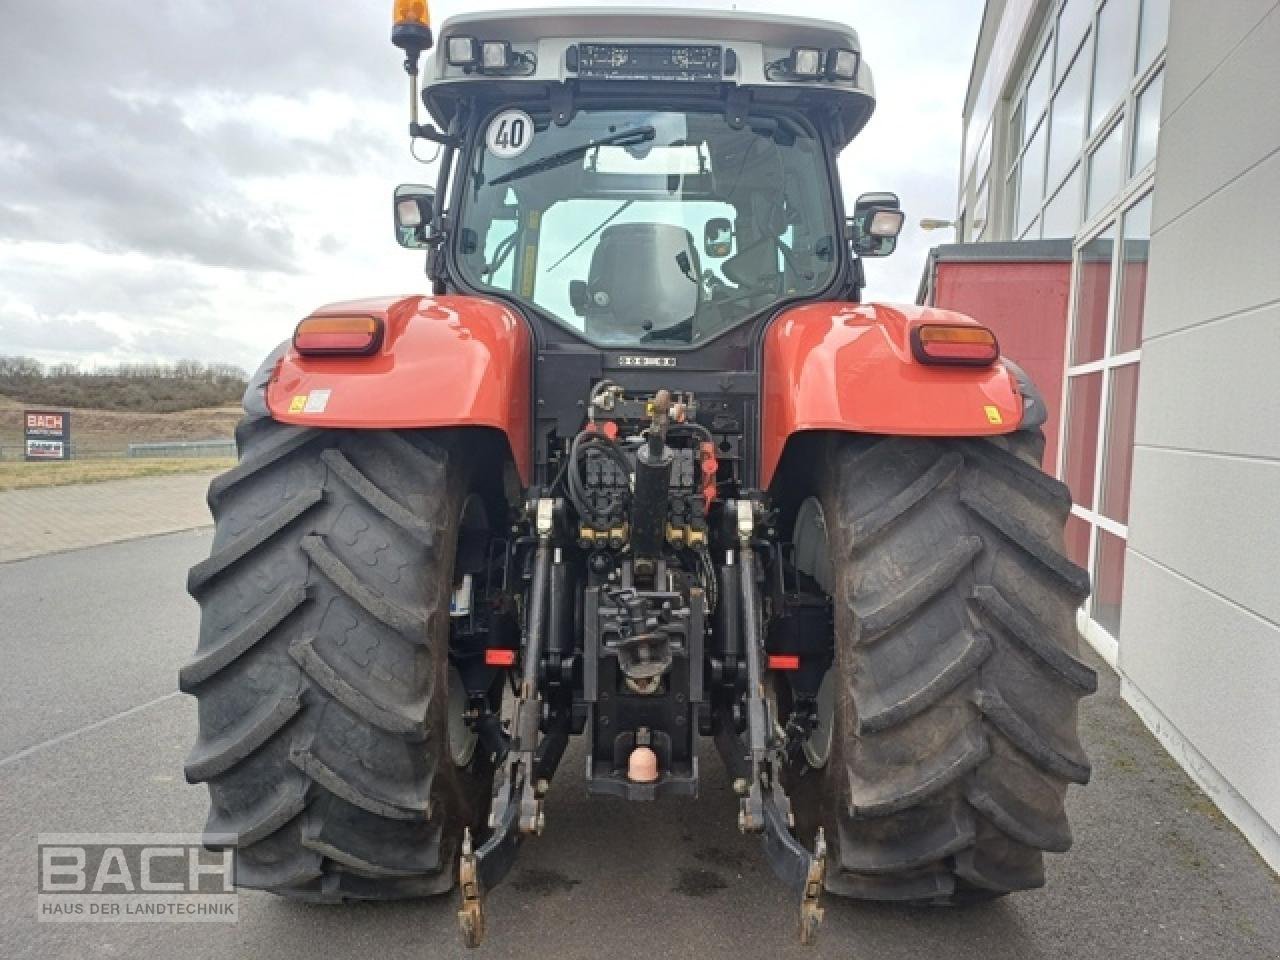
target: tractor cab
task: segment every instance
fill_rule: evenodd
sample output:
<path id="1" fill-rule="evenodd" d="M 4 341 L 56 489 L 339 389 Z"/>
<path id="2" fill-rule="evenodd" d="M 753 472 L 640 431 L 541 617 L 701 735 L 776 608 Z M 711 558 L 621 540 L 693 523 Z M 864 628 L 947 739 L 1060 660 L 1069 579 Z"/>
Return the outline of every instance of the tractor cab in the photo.
<path id="1" fill-rule="evenodd" d="M 425 63 L 423 98 L 435 125 L 412 130 L 445 145 L 437 188 L 415 192 L 435 214 L 425 221 L 417 204 L 404 204 L 412 223 L 397 219 L 397 236 L 405 245 L 439 248 L 430 268 L 436 283 L 508 299 L 556 331 L 596 347 L 677 351 L 700 347 L 788 302 L 855 293 L 861 282 L 849 241 L 869 234 L 873 211 L 859 210 L 865 222 L 846 222 L 833 159 L 865 124 L 874 105 L 870 70 L 862 60 L 856 33 L 836 25 L 793 17 L 743 16 L 723 12 L 566 11 L 464 14 L 445 23 Z M 901 216 L 878 223 L 882 236 L 900 226 Z M 884 252 L 883 242 L 861 242 L 864 255 Z"/>

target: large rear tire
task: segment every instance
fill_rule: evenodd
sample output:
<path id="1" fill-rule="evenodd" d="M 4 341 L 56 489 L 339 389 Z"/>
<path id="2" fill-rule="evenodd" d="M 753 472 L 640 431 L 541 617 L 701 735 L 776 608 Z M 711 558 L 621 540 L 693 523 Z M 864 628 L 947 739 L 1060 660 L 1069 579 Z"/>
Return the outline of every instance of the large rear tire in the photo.
<path id="1" fill-rule="evenodd" d="M 236 431 L 242 461 L 212 483 L 208 499 L 216 523 L 211 557 L 192 568 L 187 585 L 202 611 L 198 653 L 181 671 L 180 688 L 199 699 L 199 737 L 184 769 L 189 782 L 207 782 L 212 803 L 206 833 L 235 835 L 237 885 L 311 899 L 386 899 L 439 894 L 452 888 L 463 826 L 483 827 L 492 772 L 488 759 L 450 742 L 449 610 L 455 552 L 464 511 L 475 512 L 470 458 L 450 456 L 457 437 L 442 432 L 320 431 L 250 417 Z"/>
<path id="2" fill-rule="evenodd" d="M 1043 851 L 1066 851 L 1072 840 L 1063 804 L 1068 783 L 1086 783 L 1091 770 L 1077 736 L 1077 700 L 1096 689 L 1096 674 L 1077 658 L 1076 609 L 1088 592 L 1088 575 L 1064 556 L 1063 529 L 1070 506 L 1067 488 L 1037 467 L 1043 440 L 1030 431 L 989 441 L 825 436 L 824 468 L 797 509 L 797 565 L 807 562 L 833 599 L 835 644 L 829 751 L 810 752 L 787 772 L 803 829 L 824 826 L 832 852 L 826 888 L 834 894 L 865 899 L 962 904 L 1044 884 Z M 826 554 L 810 545 L 816 510 Z"/>

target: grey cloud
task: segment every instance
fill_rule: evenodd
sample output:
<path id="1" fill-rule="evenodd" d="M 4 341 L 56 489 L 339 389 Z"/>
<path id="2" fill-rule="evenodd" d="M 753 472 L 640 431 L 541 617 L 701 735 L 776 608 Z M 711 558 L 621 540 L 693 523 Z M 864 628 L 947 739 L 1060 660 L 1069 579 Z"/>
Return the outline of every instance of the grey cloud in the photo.
<path id="1" fill-rule="evenodd" d="M 272 206 L 250 199 L 238 181 L 246 177 L 286 177 L 298 171 L 350 174 L 372 150 L 393 146 L 393 131 L 372 131 L 357 123 L 330 139 L 293 137 L 247 120 L 232 120 L 198 132 L 185 122 L 181 104 L 194 95 L 209 92 L 225 102 L 268 92 L 289 97 L 325 90 L 386 96 L 387 73 L 369 69 L 371 63 L 395 61 L 386 39 L 386 13 L 364 5 L 279 2 L 170 0 L 156 4 L 109 0 L 87 4 L 74 0 L 18 4 L 6 12 L 0 52 L 5 74 L 0 94 L 0 238 L 81 242 L 106 252 L 130 252 L 252 271 L 295 271 L 299 245 L 290 227 Z"/>
<path id="2" fill-rule="evenodd" d="M 91 320 L 62 317 L 46 317 L 37 322 L 10 316 L 0 316 L 0 352 L 7 354 L 21 354 L 25 352 L 45 352 L 70 353 L 110 351 L 123 343 L 122 338 Z"/>
<path id="3" fill-rule="evenodd" d="M 214 289 L 191 270 L 178 270 L 160 265 L 126 266 L 77 265 L 54 268 L 45 262 L 14 256 L 0 261 L 0 289 L 21 298 L 40 316 L 53 316 L 85 312 L 117 315 L 131 319 L 169 316 L 199 309 L 213 310 Z"/>
<path id="4" fill-rule="evenodd" d="M 389 4 L 316 2 L 312 0 L 166 0 L 154 3 L 135 0 L 44 0 L 7 4 L 0 46 L 0 60 L 6 64 L 8 94 L 0 90 L 0 105 L 20 94 L 42 100 L 41 106 L 68 99 L 72 92 L 89 95 L 78 107 L 91 112 L 96 95 L 107 85 L 147 91 L 161 99 L 205 89 L 221 92 L 295 94 L 309 89 L 328 88 L 358 94 L 384 94 L 384 77 L 369 64 L 395 61 L 395 52 L 389 45 Z M 12 83 L 14 78 L 40 78 L 40 84 Z"/>

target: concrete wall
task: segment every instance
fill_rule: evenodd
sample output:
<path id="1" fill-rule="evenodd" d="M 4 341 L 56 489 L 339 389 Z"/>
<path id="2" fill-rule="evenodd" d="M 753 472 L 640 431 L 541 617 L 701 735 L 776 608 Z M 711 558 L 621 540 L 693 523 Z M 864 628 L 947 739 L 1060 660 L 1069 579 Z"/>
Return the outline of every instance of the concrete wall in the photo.
<path id="1" fill-rule="evenodd" d="M 1225 3 L 1172 3 L 1141 371 L 1125 596 L 1119 650 L 1127 697 L 1157 735 L 1275 867 L 1280 869 L 1280 102 L 1280 4 L 1273 0 L 1231 0 Z"/>

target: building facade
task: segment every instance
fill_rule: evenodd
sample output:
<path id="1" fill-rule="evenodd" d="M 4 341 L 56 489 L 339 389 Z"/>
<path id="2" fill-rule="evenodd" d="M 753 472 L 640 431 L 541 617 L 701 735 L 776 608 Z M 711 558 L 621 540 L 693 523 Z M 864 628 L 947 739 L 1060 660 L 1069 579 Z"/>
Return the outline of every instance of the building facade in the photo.
<path id="1" fill-rule="evenodd" d="M 1094 591 L 1081 616 L 1085 636 L 1121 674 L 1125 697 L 1164 744 L 1275 868 L 1280 868 L 1280 465 L 1280 55 L 1280 3 L 1273 0 L 987 0 L 966 101 L 957 229 L 961 241 L 1071 240 L 1072 259 L 1057 462 L 1048 464 L 1070 486 L 1075 503 L 1067 530 L 1068 551 L 1092 575 Z"/>

